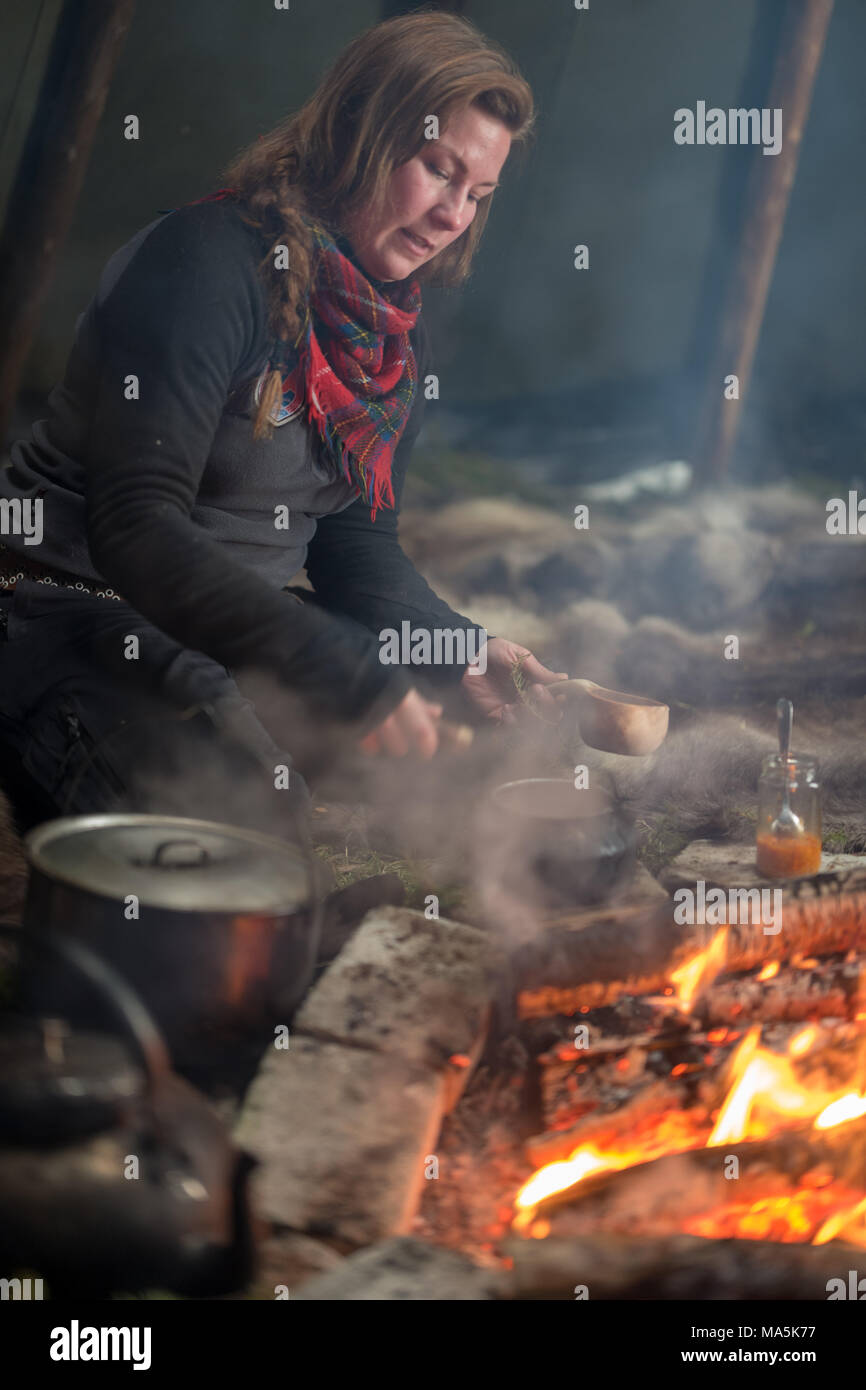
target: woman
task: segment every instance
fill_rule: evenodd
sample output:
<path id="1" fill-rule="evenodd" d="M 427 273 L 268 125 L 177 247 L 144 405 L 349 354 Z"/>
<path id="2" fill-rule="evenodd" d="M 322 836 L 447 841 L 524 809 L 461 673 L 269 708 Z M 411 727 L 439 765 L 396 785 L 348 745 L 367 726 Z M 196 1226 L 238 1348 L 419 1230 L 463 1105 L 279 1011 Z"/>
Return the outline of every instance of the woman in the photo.
<path id="1" fill-rule="evenodd" d="M 43 504 L 39 544 L 9 535 L 0 557 L 0 626 L 6 627 L 0 667 L 0 733 L 7 747 L 6 776 L 18 768 L 35 816 L 118 805 L 206 814 L 274 827 L 274 808 L 305 806 L 307 790 L 296 771 L 279 780 L 306 745 L 310 724 L 349 727 L 368 753 L 434 755 L 442 707 L 414 689 L 409 669 L 380 662 L 378 633 L 409 620 L 414 630 L 461 629 L 485 636 L 434 594 L 400 549 L 396 519 L 409 452 L 420 427 L 428 349 L 420 315 L 421 283 L 457 284 L 467 276 L 508 151 L 532 128 L 532 94 L 510 59 L 463 20 L 431 12 L 388 20 L 350 43 L 305 107 L 232 161 L 219 193 L 159 216 L 112 257 L 79 324 L 64 381 L 51 393 L 48 417 L 14 447 L 0 495 Z M 486 662 L 426 668 L 432 692 L 454 686 L 478 714 L 507 721 L 513 717 L 512 669 L 519 656 L 538 692 L 556 676 L 523 649 L 498 636 L 486 642 Z M 225 805 L 225 768 L 238 775 L 253 766 L 281 797 L 244 796 L 249 780 L 233 780 L 231 805 Z M 235 680 L 251 674 L 271 683 L 254 710 Z M 304 564 L 314 591 L 284 591 Z"/>

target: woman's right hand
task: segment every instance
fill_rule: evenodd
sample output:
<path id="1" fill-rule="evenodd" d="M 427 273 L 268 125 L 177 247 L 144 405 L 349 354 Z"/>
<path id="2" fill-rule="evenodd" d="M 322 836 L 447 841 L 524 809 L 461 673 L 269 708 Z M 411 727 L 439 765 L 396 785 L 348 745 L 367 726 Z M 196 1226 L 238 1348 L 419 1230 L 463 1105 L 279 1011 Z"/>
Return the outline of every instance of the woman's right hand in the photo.
<path id="1" fill-rule="evenodd" d="M 438 721 L 442 713 L 442 705 L 429 703 L 414 690 L 410 690 L 401 702 L 381 724 L 359 741 L 359 746 L 364 752 L 372 755 L 385 754 L 401 757 L 413 752 L 425 760 L 431 759 L 437 751 L 439 739 Z"/>

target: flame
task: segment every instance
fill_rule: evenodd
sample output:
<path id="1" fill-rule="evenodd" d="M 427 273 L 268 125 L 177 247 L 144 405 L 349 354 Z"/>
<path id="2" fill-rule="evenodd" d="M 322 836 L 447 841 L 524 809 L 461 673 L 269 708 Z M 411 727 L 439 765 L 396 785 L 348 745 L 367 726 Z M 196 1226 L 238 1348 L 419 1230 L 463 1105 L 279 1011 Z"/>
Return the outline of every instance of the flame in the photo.
<path id="1" fill-rule="evenodd" d="M 765 982 L 773 978 L 779 973 L 780 963 L 778 960 L 773 960 L 766 963 L 755 979 L 759 982 Z"/>
<path id="2" fill-rule="evenodd" d="M 727 943 L 728 927 L 723 925 L 715 935 L 710 945 L 672 972 L 670 978 L 675 990 L 678 1004 L 682 1012 L 689 1012 L 698 995 L 724 970 L 727 957 Z"/>
<path id="3" fill-rule="evenodd" d="M 761 1025 L 750 1027 L 729 1061 L 729 1087 L 710 1134 L 699 1132 L 687 1112 L 669 1113 L 645 1135 L 606 1149 L 592 1142 L 578 1147 L 565 1159 L 545 1165 L 532 1176 L 516 1196 L 516 1229 L 531 1227 L 539 1202 L 599 1172 L 619 1170 L 670 1154 L 768 1137 L 796 1121 L 811 1121 L 814 1129 L 822 1131 L 866 1115 L 866 1091 L 828 1091 L 825 1087 L 798 1079 L 796 1064 L 811 1051 L 820 1035 L 820 1028 L 810 1023 L 791 1037 L 784 1055 L 760 1046 Z M 709 1215 L 692 1220 L 684 1229 L 693 1234 L 805 1241 L 822 1244 L 842 1233 L 845 1239 L 866 1245 L 866 1199 L 830 1179 L 825 1183 L 805 1183 L 798 1193 L 771 1196 L 749 1204 L 731 1203 Z M 709 948 L 680 971 L 677 985 L 681 1007 L 688 1007 L 723 948 L 719 933 Z M 677 1064 L 672 1074 L 682 1072 L 685 1064 Z"/>
<path id="4" fill-rule="evenodd" d="M 524 1186 L 518 1195 L 517 1204 L 520 1208 L 534 1208 L 544 1199 L 575 1184 L 590 1174 L 629 1166 L 633 1160 L 627 1155 L 618 1156 L 612 1153 L 601 1154 L 594 1145 L 589 1144 L 577 1150 L 569 1159 L 550 1163 L 541 1168 Z"/>
<path id="5" fill-rule="evenodd" d="M 866 1246 L 866 1230 L 861 1219 L 866 1215 L 866 1197 L 856 1203 L 832 1214 L 823 1224 L 814 1237 L 812 1243 L 817 1245 L 826 1243 L 840 1235 L 848 1242 Z"/>
<path id="6" fill-rule="evenodd" d="M 792 1037 L 788 1045 L 788 1054 L 793 1057 L 800 1057 L 810 1050 L 819 1036 L 819 1029 L 815 1024 L 809 1024 Z"/>
<path id="7" fill-rule="evenodd" d="M 739 1238 L 797 1243 L 823 1244 L 841 1234 L 852 1243 L 866 1244 L 866 1231 L 858 1230 L 859 1219 L 866 1208 L 866 1200 L 857 1200 L 850 1191 L 836 1181 L 822 1188 L 804 1187 L 792 1194 L 768 1196 L 753 1202 L 730 1202 L 709 1214 L 689 1219 L 682 1225 L 685 1233 L 710 1238 Z"/>
<path id="8" fill-rule="evenodd" d="M 866 1096 L 850 1092 L 827 1106 L 819 1115 L 814 1124 L 815 1129 L 826 1129 L 834 1126 L 860 1117 L 866 1114 Z"/>
<path id="9" fill-rule="evenodd" d="M 804 1055 L 811 1048 L 818 1031 L 812 1024 L 791 1038 L 786 1057 L 759 1047 L 760 1025 L 756 1025 L 748 1031 L 731 1059 L 731 1074 L 736 1078 L 724 1102 L 713 1130 L 707 1142 L 708 1147 L 749 1139 L 763 1138 L 777 1130 L 779 1116 L 811 1119 L 824 1111 L 829 1101 L 828 1093 L 803 1085 L 796 1079 L 792 1060 Z"/>
<path id="10" fill-rule="evenodd" d="M 692 1117 L 685 1110 L 668 1113 L 647 1129 L 645 1133 L 619 1145 L 613 1142 L 603 1149 L 598 1143 L 589 1143 L 577 1147 L 567 1159 L 555 1161 L 541 1167 L 521 1189 L 515 1200 L 518 1211 L 528 1213 L 526 1220 L 531 1220 L 537 1205 L 547 1197 L 570 1187 L 587 1177 L 605 1171 L 620 1170 L 648 1160 L 702 1146 L 703 1140 Z M 522 1227 L 527 1222 L 518 1217 L 518 1226 Z"/>

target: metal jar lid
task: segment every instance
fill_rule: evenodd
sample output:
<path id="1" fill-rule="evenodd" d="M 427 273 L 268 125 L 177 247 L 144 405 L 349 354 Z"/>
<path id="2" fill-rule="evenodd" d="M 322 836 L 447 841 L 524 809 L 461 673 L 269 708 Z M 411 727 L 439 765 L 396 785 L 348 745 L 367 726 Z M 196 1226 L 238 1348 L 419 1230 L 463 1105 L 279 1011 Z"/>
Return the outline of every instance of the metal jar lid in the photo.
<path id="1" fill-rule="evenodd" d="M 134 894 L 143 907 L 223 913 L 290 913 L 308 904 L 313 892 L 313 871 L 310 862 L 299 847 L 255 831 L 198 819 L 126 813 L 64 817 L 39 825 L 24 838 L 32 868 L 54 881 L 117 900 Z"/>

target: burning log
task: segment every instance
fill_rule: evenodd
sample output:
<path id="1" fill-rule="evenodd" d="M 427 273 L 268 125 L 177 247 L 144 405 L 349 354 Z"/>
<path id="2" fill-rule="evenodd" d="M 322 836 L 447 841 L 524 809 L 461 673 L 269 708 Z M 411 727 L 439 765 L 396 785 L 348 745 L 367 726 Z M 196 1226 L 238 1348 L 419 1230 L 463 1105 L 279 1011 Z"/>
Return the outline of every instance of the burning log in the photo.
<path id="1" fill-rule="evenodd" d="M 592 1145 L 600 1149 L 639 1148 L 642 1136 L 657 1129 L 668 1116 L 681 1115 L 693 1143 L 702 1144 L 702 1125 L 708 1133 L 709 1117 L 701 1109 L 690 1108 L 691 1096 L 689 1085 L 680 1079 L 666 1079 L 642 1088 L 639 1093 L 611 1112 L 593 1111 L 568 1128 L 543 1134 L 528 1140 L 526 1146 L 527 1158 L 537 1167 L 562 1159 L 582 1145 Z"/>
<path id="2" fill-rule="evenodd" d="M 576 932 L 557 927 L 518 950 L 513 963 L 520 983 L 519 1012 L 521 1019 L 560 1013 L 572 1013 L 611 1004 L 626 994 L 662 993 L 673 970 L 695 955 L 719 928 L 677 924 L 672 900 L 649 911 L 639 912 L 613 931 L 604 923 L 593 923 Z M 767 933 L 761 920 L 729 923 L 724 964 L 725 972 L 746 971 L 773 960 L 784 962 L 801 956 L 841 954 L 866 947 L 866 868 L 839 875 L 831 873 L 777 885 L 783 887 L 782 928 L 777 934 Z"/>
<path id="3" fill-rule="evenodd" d="M 827 1128 L 862 1115 L 866 1109 L 856 1079 L 864 1074 L 866 1043 L 860 1023 L 839 1024 L 829 1031 L 814 1023 L 780 1038 L 778 1025 L 773 1031 L 783 1051 L 769 1050 L 761 1043 L 760 1025 L 744 1033 L 725 1028 L 697 1031 L 692 1020 L 681 1018 L 681 1026 L 666 1017 L 664 1030 L 652 1041 L 652 1052 L 639 1050 L 644 1062 L 672 1053 L 679 1059 L 662 1080 L 645 1085 L 646 1070 L 629 1051 L 627 1073 L 601 1050 L 593 1063 L 593 1050 L 583 1051 L 584 1063 L 572 1059 L 569 1073 L 565 1047 L 554 1048 L 542 1062 L 543 1115 L 550 1131 L 528 1142 L 527 1157 L 537 1167 L 590 1151 L 605 1159 L 598 1167 L 617 1168 L 705 1145 L 765 1136 L 768 1113 L 778 1128 L 789 1127 L 794 1117 Z M 566 1176 L 565 1186 L 583 1176 L 582 1172 Z M 777 1092 L 782 1099 L 778 1107 L 773 1099 Z M 611 1115 L 610 1105 L 619 1103 L 619 1108 Z M 758 1128 L 751 1127 L 753 1111 Z"/>
<path id="4" fill-rule="evenodd" d="M 507 1281 L 507 1297 L 524 1300 L 574 1300 L 576 1286 L 584 1285 L 593 1300 L 647 1299 L 826 1300 L 833 1287 L 830 1280 L 848 1282 L 849 1271 L 862 1268 L 863 1249 L 840 1242 L 822 1246 L 800 1246 L 769 1241 L 713 1240 L 687 1235 L 634 1239 L 628 1236 L 607 1234 L 577 1238 L 513 1239 L 506 1243 L 505 1252 L 514 1262 Z"/>
<path id="5" fill-rule="evenodd" d="M 769 1022 L 794 1022 L 822 1018 L 848 1019 L 859 1004 L 862 967 L 842 961 L 832 961 L 814 969 L 788 969 L 765 981 L 752 976 L 733 976 L 715 981 L 711 990 L 698 1003 L 695 1012 L 706 1025 L 743 1023 L 754 1020 Z"/>
<path id="6" fill-rule="evenodd" d="M 670 1080 L 690 1081 L 704 1108 L 719 1104 L 718 1078 L 728 1079 L 725 1058 L 744 1035 L 743 1027 L 710 1026 L 721 1011 L 716 1006 L 717 993 L 725 994 L 724 986 L 715 986 L 700 1008 L 701 1020 L 676 1013 L 664 1015 L 661 1031 L 622 1037 L 593 1036 L 587 1048 L 577 1050 L 571 1042 L 560 1042 L 538 1057 L 541 1111 L 547 1133 L 532 1142 L 531 1158 L 543 1162 L 567 1156 L 580 1143 L 596 1138 L 585 1126 L 608 1125 L 611 1106 L 633 1106 L 637 1092 L 666 1087 Z M 827 1091 L 844 1089 L 847 1078 L 858 1075 L 864 1038 L 861 1021 L 843 1022 L 847 1000 L 840 991 L 820 999 L 832 1028 L 812 1029 L 809 1057 L 799 1063 L 804 1080 Z M 791 1043 L 791 1033 L 783 1024 L 808 1019 L 814 1024 L 822 1015 L 822 1009 L 813 1005 L 807 1015 L 802 1008 L 767 1010 L 763 1022 L 769 1025 L 766 1044 L 775 1049 Z M 809 992 L 793 1001 L 799 1006 L 814 997 Z M 733 1021 L 740 1026 L 747 1020 L 742 1009 Z M 660 1114 L 668 1114 L 668 1103 L 663 1094 Z"/>
<path id="7" fill-rule="evenodd" d="M 705 1235 L 781 1236 L 782 1241 L 821 1243 L 834 1237 L 863 1206 L 866 1183 L 866 1121 L 860 1119 L 825 1130 L 797 1129 L 745 1144 L 724 1142 L 712 1148 L 699 1148 L 589 1176 L 567 1188 L 543 1198 L 534 1208 L 546 1235 L 580 1237 L 605 1232 L 653 1237 L 666 1236 L 673 1230 Z"/>
<path id="8" fill-rule="evenodd" d="M 606 922 L 594 922 L 577 931 L 556 927 L 518 949 L 513 958 L 513 969 L 520 985 L 519 1008 L 520 1018 L 543 1017 L 555 1013 L 569 1013 L 614 1002 L 623 995 L 661 992 L 671 963 L 689 939 L 686 930 L 673 921 L 672 901 L 648 912 L 642 910 L 623 920 L 614 931 Z"/>
<path id="9" fill-rule="evenodd" d="M 667 1038 L 657 1041 L 651 1038 L 613 1039 L 614 1047 L 608 1047 L 604 1041 L 594 1043 L 588 1051 L 576 1051 L 567 1044 L 556 1048 L 538 1058 L 541 1110 L 544 1125 L 547 1130 L 570 1134 L 575 1123 L 588 1112 L 608 1117 L 613 1107 L 630 1106 L 637 1091 L 653 1086 L 653 1070 L 658 1077 L 658 1068 L 648 1069 L 649 1057 L 656 1059 L 670 1047 L 683 1046 L 681 1034 L 679 1043 Z"/>
<path id="10" fill-rule="evenodd" d="M 799 956 L 845 953 L 866 947 L 866 868 L 841 875 L 826 873 L 785 884 L 782 911 L 782 930 L 775 936 L 765 934 L 761 923 L 739 923 L 731 926 L 727 962 L 727 969 L 749 969 L 771 959 L 790 960 Z"/>

